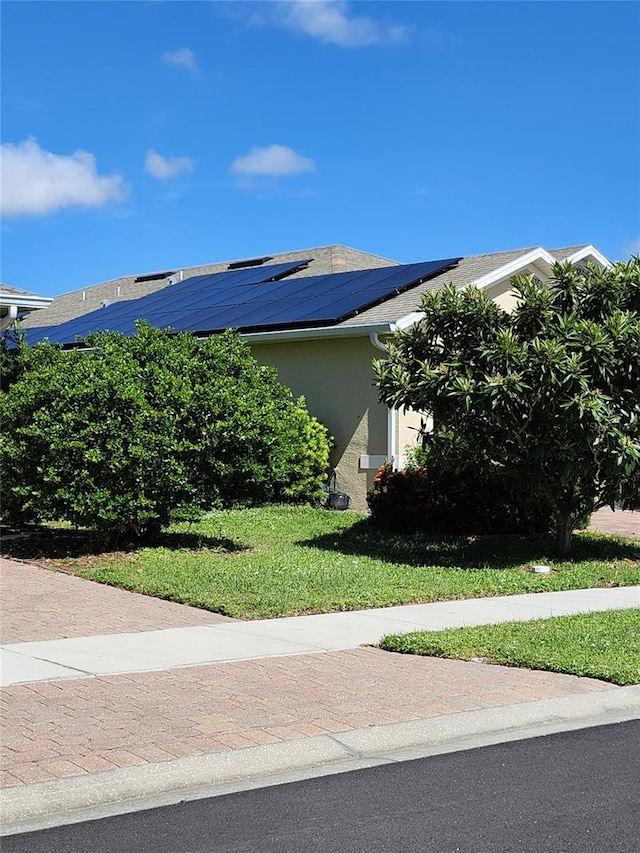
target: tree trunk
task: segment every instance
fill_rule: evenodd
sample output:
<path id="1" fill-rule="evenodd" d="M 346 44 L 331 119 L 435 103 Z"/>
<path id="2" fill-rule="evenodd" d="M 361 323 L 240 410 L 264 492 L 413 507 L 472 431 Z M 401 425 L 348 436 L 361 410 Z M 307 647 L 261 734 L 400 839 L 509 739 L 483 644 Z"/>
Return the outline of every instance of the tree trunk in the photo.
<path id="1" fill-rule="evenodd" d="M 570 554 L 571 550 L 573 531 L 573 519 L 572 515 L 562 515 L 556 517 L 556 551 L 561 556 L 566 556 Z"/>

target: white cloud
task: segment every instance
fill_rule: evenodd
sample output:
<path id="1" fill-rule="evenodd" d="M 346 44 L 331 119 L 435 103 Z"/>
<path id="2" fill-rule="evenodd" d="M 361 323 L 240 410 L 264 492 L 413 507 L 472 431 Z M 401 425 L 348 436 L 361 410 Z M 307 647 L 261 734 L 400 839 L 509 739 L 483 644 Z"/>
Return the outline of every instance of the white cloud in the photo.
<path id="1" fill-rule="evenodd" d="M 401 26 L 386 25 L 368 16 L 350 15 L 348 3 L 338 0 L 289 0 L 276 4 L 277 15 L 284 26 L 318 39 L 322 41 L 344 47 L 358 47 L 391 41 L 398 41 L 404 38 L 407 32 L 406 28 Z"/>
<path id="2" fill-rule="evenodd" d="M 287 146 L 276 144 L 264 147 L 254 146 L 248 154 L 235 159 L 231 165 L 231 173 L 246 176 L 289 176 L 307 172 L 312 172 L 316 170 L 316 165 L 313 160 L 300 155 Z"/>
<path id="3" fill-rule="evenodd" d="M 153 149 L 147 151 L 145 162 L 145 172 L 159 179 L 168 179 L 178 175 L 191 173 L 196 165 L 196 161 L 187 157 L 173 157 L 165 158 Z"/>
<path id="4" fill-rule="evenodd" d="M 633 239 L 626 243 L 623 247 L 623 255 L 626 257 L 640 255 L 640 236 L 634 239 Z"/>
<path id="5" fill-rule="evenodd" d="M 183 68 L 194 74 L 198 74 L 198 66 L 195 53 L 189 48 L 181 48 L 173 51 L 165 52 L 162 56 L 162 61 L 167 64 L 173 65 L 177 67 Z"/>
<path id="6" fill-rule="evenodd" d="M 1 146 L 1 165 L 2 179 L 0 207 L 4 215 L 13 217 L 22 216 L 42 216 L 67 207 L 101 207 L 109 202 L 122 200 L 127 196 L 129 188 L 120 175 L 100 176 L 96 170 L 96 158 L 90 153 L 78 150 L 73 155 L 60 155 L 43 150 L 33 137 L 17 145 L 6 143 Z"/>

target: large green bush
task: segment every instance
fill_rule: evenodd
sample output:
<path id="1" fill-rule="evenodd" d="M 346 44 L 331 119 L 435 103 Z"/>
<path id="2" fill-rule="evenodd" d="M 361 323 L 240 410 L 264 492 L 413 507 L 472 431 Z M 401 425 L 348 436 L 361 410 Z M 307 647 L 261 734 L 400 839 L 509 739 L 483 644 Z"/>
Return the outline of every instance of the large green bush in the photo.
<path id="1" fill-rule="evenodd" d="M 637 503 L 640 493 L 640 257 L 605 268 L 589 263 L 584 269 L 556 263 L 551 283 L 545 284 L 525 275 L 511 279 L 517 302 L 513 311 L 505 312 L 483 291 L 473 287 L 460 289 L 451 285 L 423 297 L 420 320 L 406 330 L 397 332 L 389 341 L 389 357 L 374 364 L 381 400 L 390 405 L 433 414 L 435 430 L 423 437 L 426 444 L 456 469 L 460 461 L 489 479 L 497 472 L 512 490 L 552 512 L 558 553 L 569 554 L 573 529 L 585 514 L 600 506 Z"/>
<path id="2" fill-rule="evenodd" d="M 294 400 L 290 391 L 278 383 L 275 369 L 260 366 L 237 334 L 230 331 L 201 341 L 189 334 L 171 335 L 140 323 L 137 334 L 128 338 L 116 333 L 103 333 L 89 337 L 84 350 L 64 351 L 47 343 L 19 348 L 16 377 L 0 399 L 3 433 L 0 444 L 2 519 L 13 524 L 55 519 L 95 529 L 111 539 L 150 539 L 173 519 L 194 517 L 209 508 L 289 500 L 304 501 L 319 498 L 328 463 L 328 438 L 326 429 L 308 414 L 302 399 Z"/>

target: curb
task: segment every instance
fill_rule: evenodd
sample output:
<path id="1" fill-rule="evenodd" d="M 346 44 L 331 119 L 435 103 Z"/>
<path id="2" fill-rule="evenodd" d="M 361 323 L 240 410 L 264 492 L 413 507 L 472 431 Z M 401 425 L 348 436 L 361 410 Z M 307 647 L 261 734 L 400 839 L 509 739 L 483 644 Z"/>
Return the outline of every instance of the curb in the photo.
<path id="1" fill-rule="evenodd" d="M 392 723 L 329 735 L 323 735 L 272 744 L 133 767 L 6 789 L 0 792 L 1 835 L 5 836 L 199 799 L 450 752 L 588 727 L 640 719 L 640 684 L 592 693 L 540 700 L 401 723 Z"/>

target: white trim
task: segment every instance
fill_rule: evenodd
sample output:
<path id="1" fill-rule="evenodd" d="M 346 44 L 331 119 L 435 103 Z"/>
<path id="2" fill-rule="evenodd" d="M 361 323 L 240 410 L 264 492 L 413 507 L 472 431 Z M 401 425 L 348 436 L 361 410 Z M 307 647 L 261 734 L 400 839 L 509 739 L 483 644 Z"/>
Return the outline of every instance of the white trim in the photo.
<path id="1" fill-rule="evenodd" d="M 564 261 L 574 264 L 586 259 L 594 260 L 604 268 L 610 268 L 614 265 L 592 245 L 587 245 L 567 257 Z"/>
<path id="2" fill-rule="evenodd" d="M 392 408 L 389 408 L 387 418 L 387 455 L 388 459 L 393 465 L 396 454 L 396 410 Z"/>
<path id="3" fill-rule="evenodd" d="M 15 294 L 0 290 L 0 306 L 5 307 L 16 307 L 18 311 L 22 309 L 31 311 L 37 309 L 45 308 L 49 306 L 54 298 L 42 297 L 32 294 Z"/>
<path id="4" fill-rule="evenodd" d="M 549 278 L 551 278 L 551 267 L 559 260 L 541 246 L 530 251 L 484 275 L 461 286 L 473 285 L 481 289 L 487 289 L 503 280 L 508 280 L 513 276 L 530 266 L 538 265 L 540 270 Z M 566 258 L 565 262 L 575 264 L 585 259 L 592 259 L 606 268 L 612 268 L 611 262 L 591 244 L 578 250 Z M 423 312 L 413 312 L 400 318 L 393 324 L 397 330 L 405 329 L 416 323 L 424 316 Z"/>
<path id="5" fill-rule="evenodd" d="M 403 317 L 396 321 L 395 326 L 397 330 L 403 330 L 413 325 L 417 322 L 424 317 L 424 312 L 413 312 Z"/>
<path id="6" fill-rule="evenodd" d="M 377 333 L 391 333 L 395 331 L 395 323 L 391 322 L 345 326 L 318 327 L 303 329 L 287 329 L 270 332 L 241 333 L 241 337 L 249 343 L 265 343 L 283 341 L 312 340 L 316 339 L 339 338 L 358 336 L 370 336 Z"/>
<path id="7" fill-rule="evenodd" d="M 538 247 L 478 278 L 470 281 L 460 287 L 473 285 L 481 289 L 485 289 L 516 274 L 531 265 L 541 262 L 547 266 L 546 274 L 550 274 L 550 268 L 557 261 L 549 252 L 542 247 Z M 414 324 L 424 316 L 423 312 L 412 312 L 397 320 L 394 326 L 398 329 L 404 329 Z"/>
<path id="8" fill-rule="evenodd" d="M 538 247 L 506 264 L 479 278 L 469 283 L 481 289 L 487 288 L 505 278 L 509 278 L 517 273 L 527 266 L 542 260 L 550 268 L 557 260 L 548 251 L 541 247 Z"/>

